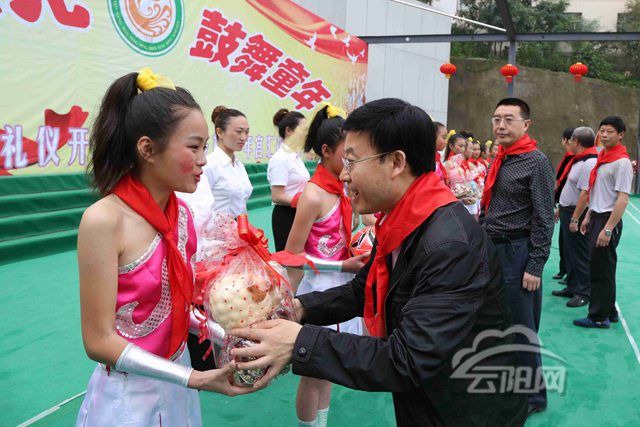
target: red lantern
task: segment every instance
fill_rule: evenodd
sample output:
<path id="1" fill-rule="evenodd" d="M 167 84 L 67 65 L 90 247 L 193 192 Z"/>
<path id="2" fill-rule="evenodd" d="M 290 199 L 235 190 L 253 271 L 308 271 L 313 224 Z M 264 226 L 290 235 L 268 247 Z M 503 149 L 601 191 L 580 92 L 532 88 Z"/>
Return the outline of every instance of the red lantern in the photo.
<path id="1" fill-rule="evenodd" d="M 446 78 L 450 80 L 451 75 L 455 74 L 457 70 L 457 68 L 454 64 L 450 63 L 446 63 L 442 65 L 441 64 L 440 71 L 441 73 L 445 74 Z"/>
<path id="2" fill-rule="evenodd" d="M 588 67 L 584 64 L 580 62 L 578 62 L 574 64 L 569 68 L 569 72 L 574 75 L 575 81 L 581 81 L 582 76 L 588 73 Z"/>
<path id="3" fill-rule="evenodd" d="M 513 77 L 517 75 L 519 71 L 517 67 L 511 64 L 507 64 L 500 68 L 501 75 L 505 76 L 506 83 L 510 83 L 513 81 Z"/>

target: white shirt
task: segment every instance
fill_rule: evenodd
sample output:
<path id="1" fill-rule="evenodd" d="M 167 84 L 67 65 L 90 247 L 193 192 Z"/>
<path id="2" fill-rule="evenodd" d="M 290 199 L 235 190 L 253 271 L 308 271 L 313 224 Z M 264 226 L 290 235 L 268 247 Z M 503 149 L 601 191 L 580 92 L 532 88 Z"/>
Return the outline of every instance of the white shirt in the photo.
<path id="1" fill-rule="evenodd" d="M 597 161 L 597 158 L 591 158 L 575 163 L 574 163 L 567 177 L 567 179 L 560 196 L 559 201 L 560 206 L 567 207 L 572 206 L 576 206 L 581 190 L 588 190 L 589 181 L 591 172 Z"/>
<path id="2" fill-rule="evenodd" d="M 203 258 L 202 248 L 203 248 L 202 240 L 205 228 L 212 218 L 213 214 L 214 199 L 207 176 L 203 173 L 194 193 L 188 193 L 176 192 L 176 196 L 186 202 L 192 210 L 198 250 L 196 254 L 196 260 L 199 261 Z"/>
<path id="3" fill-rule="evenodd" d="M 214 212 L 229 213 L 236 216 L 246 212 L 246 204 L 252 193 L 253 189 L 244 166 L 237 158 L 232 162 L 231 158 L 221 149 L 216 145 L 213 152 L 207 156 L 207 164 L 203 167 L 204 174 L 208 179 L 214 200 L 213 208 Z"/>
<path id="4" fill-rule="evenodd" d="M 296 194 L 302 191 L 311 177 L 299 153 L 290 150 L 283 144 L 274 154 L 272 158 L 268 161 L 267 178 L 271 186 L 284 186 L 284 191 L 287 196 L 292 198 Z"/>
<path id="5" fill-rule="evenodd" d="M 589 206 L 590 210 L 598 213 L 611 212 L 615 204 L 619 192 L 630 194 L 633 177 L 633 171 L 631 161 L 626 158 L 622 158 L 610 163 L 601 164 L 597 172 L 597 177 L 593 187 L 590 191 L 590 197 Z"/>

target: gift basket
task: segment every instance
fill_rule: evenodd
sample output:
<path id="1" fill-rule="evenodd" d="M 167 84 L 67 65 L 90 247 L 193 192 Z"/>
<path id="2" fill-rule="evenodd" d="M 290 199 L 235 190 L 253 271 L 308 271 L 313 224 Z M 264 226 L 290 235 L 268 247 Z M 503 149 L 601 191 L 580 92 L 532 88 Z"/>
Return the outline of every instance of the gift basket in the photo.
<path id="1" fill-rule="evenodd" d="M 218 324 L 225 332 L 219 347 L 214 345 L 214 354 L 217 366 L 223 366 L 235 360 L 230 353 L 233 348 L 248 347 L 257 344 L 252 341 L 229 335 L 231 329 L 248 327 L 259 321 L 280 318 L 296 321 L 293 300 L 293 293 L 289 285 L 286 270 L 271 258 L 263 232 L 252 227 L 249 223 L 246 215 L 240 215 L 235 221 L 231 216 L 219 214 L 213 219 L 202 240 L 204 245 L 205 257 L 199 272 L 202 284 L 201 299 L 208 319 L 206 326 L 211 337 L 215 337 L 217 333 L 216 329 Z M 236 385 L 251 386 L 266 374 L 264 369 L 234 371 L 233 380 Z"/>
<path id="2" fill-rule="evenodd" d="M 486 169 L 484 165 L 479 163 L 475 169 L 471 171 L 471 178 L 475 186 L 475 192 L 474 197 L 479 201 L 482 197 L 484 189 L 484 184 L 486 177 Z"/>
<path id="3" fill-rule="evenodd" d="M 462 163 L 465 159 L 462 154 L 457 154 L 450 159 L 452 166 L 448 171 L 449 187 L 458 199 L 469 198 L 476 198 L 477 191 L 475 182 L 465 168 L 463 168 Z"/>

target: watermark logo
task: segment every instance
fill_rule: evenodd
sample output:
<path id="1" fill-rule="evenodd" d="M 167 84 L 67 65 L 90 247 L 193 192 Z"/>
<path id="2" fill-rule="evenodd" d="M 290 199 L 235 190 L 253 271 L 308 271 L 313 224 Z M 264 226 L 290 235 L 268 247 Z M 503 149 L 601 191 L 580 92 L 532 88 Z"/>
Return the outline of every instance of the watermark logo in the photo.
<path id="1" fill-rule="evenodd" d="M 147 56 L 160 56 L 165 54 L 175 46 L 179 39 L 184 26 L 184 8 L 182 0 L 107 0 L 111 18 L 116 30 L 125 43 L 131 48 L 137 52 Z"/>
<path id="2" fill-rule="evenodd" d="M 486 330 L 477 335 L 471 347 L 460 350 L 455 354 L 452 360 L 453 371 L 451 378 L 457 379 L 472 380 L 467 389 L 468 393 L 518 393 L 529 394 L 539 392 L 546 386 L 547 391 L 556 391 L 563 394 L 566 386 L 567 371 L 565 366 L 544 366 L 534 371 L 530 366 L 501 366 L 486 362 L 495 357 L 505 353 L 540 353 L 547 361 L 554 360 L 566 365 L 565 360 L 549 350 L 544 348 L 535 331 L 521 325 L 515 325 L 504 331 L 496 330 Z M 520 339 L 515 343 L 493 346 L 480 350 L 483 340 L 494 340 L 517 334 L 521 334 L 524 339 Z"/>

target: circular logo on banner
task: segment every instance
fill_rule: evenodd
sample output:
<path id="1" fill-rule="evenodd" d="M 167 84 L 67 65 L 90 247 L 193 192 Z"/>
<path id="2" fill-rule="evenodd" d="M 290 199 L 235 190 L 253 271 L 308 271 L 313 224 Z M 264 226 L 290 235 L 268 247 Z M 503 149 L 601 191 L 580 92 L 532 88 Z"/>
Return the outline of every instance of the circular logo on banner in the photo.
<path id="1" fill-rule="evenodd" d="M 118 33 L 128 46 L 137 52 L 149 56 L 159 56 L 165 54 L 173 48 L 179 39 L 184 25 L 184 9 L 182 0 L 107 0 L 112 21 Z"/>

